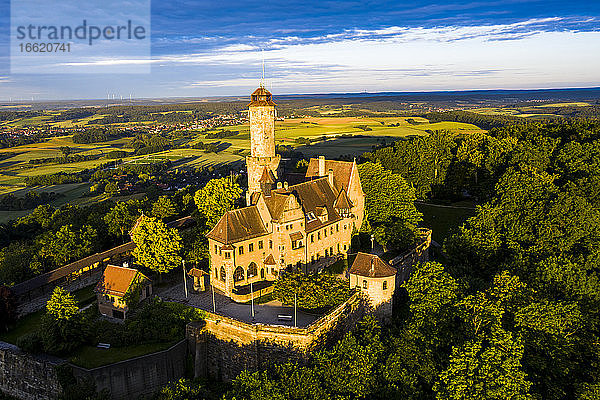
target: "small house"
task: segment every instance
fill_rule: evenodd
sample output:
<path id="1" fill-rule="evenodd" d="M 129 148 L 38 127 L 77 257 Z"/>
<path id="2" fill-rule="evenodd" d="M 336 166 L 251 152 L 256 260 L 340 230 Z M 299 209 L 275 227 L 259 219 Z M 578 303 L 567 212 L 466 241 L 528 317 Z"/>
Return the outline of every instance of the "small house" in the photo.
<path id="1" fill-rule="evenodd" d="M 350 287 L 361 291 L 368 296 L 375 313 L 385 318 L 390 317 L 392 313 L 393 297 L 395 289 L 395 285 L 397 270 L 376 255 L 359 252 L 356 257 L 349 271 L 349 279 Z"/>
<path id="2" fill-rule="evenodd" d="M 135 269 L 111 265 L 108 265 L 105 269 L 100 280 L 95 289 L 97 296 L 99 311 L 102 315 L 117 319 L 123 320 L 127 317 L 130 301 L 141 301 L 151 296 L 152 292 L 152 283 L 147 277 Z"/>

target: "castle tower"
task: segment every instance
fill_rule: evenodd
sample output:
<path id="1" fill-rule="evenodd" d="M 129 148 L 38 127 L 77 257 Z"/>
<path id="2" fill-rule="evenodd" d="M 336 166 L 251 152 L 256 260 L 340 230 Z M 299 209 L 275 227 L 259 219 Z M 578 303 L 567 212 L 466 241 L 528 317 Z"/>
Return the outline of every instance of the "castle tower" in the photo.
<path id="1" fill-rule="evenodd" d="M 275 153 L 275 136 L 274 132 L 275 122 L 275 104 L 272 100 L 272 94 L 262 85 L 252 93 L 249 105 L 250 137 L 251 145 L 251 155 L 246 158 L 248 177 L 248 195 L 261 191 L 261 180 L 267 174 L 276 179 L 278 178 L 278 168 L 281 157 Z"/>

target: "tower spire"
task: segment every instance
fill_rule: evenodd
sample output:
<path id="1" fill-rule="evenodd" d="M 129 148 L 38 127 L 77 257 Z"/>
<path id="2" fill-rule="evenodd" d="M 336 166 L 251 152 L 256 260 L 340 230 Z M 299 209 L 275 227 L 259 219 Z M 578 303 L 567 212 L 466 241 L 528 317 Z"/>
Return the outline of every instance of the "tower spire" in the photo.
<path id="1" fill-rule="evenodd" d="M 262 74 L 260 84 L 261 87 L 264 87 L 265 69 L 265 68 L 264 49 L 261 49 L 262 63 Z"/>

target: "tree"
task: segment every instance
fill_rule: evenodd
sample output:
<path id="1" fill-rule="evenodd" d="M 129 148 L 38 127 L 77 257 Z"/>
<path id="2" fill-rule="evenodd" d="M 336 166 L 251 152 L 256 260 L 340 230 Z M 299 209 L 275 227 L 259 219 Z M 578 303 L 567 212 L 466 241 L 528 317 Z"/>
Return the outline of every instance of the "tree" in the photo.
<path id="1" fill-rule="evenodd" d="M 439 400 L 453 399 L 457 400 L 468 399 L 524 400 L 534 398 L 528 394 L 531 385 L 522 369 L 521 362 L 524 351 L 523 345 L 519 339 L 515 339 L 509 332 L 498 332 L 488 340 L 474 340 L 453 349 L 448 368 L 440 374 L 440 380 L 434 387 Z"/>
<path id="2" fill-rule="evenodd" d="M 131 200 L 119 202 L 104 216 L 104 220 L 108 227 L 109 233 L 123 237 L 131 229 L 141 213 L 142 205 L 141 201 L 133 199 L 129 199 Z"/>
<path id="3" fill-rule="evenodd" d="M 16 301 L 14 296 L 12 292 L 9 287 L 4 286 L 0 286 L 0 330 L 3 331 L 8 330 L 8 327 L 15 321 L 17 316 L 16 307 Z"/>
<path id="4" fill-rule="evenodd" d="M 105 186 L 104 191 L 110 195 L 112 195 L 118 192 L 119 190 L 118 184 L 110 180 Z"/>
<path id="5" fill-rule="evenodd" d="M 53 292 L 50 299 L 48 300 L 46 308 L 47 314 L 56 320 L 70 320 L 77 315 L 79 308 L 73 295 L 61 287 L 56 287 Z"/>
<path id="6" fill-rule="evenodd" d="M 98 248 L 98 240 L 96 230 L 89 225 L 85 225 L 79 230 L 74 230 L 72 225 L 65 225 L 56 232 L 50 232 L 43 235 L 38 241 L 41 248 L 40 253 L 41 256 L 52 260 L 54 265 L 59 266 L 65 265 L 72 260 L 81 258 L 91 253 Z"/>
<path id="7" fill-rule="evenodd" d="M 226 212 L 233 209 L 237 199 L 239 199 L 243 192 L 236 179 L 232 177 L 225 177 L 218 179 L 213 179 L 206 184 L 205 187 L 196 192 L 194 199 L 200 213 L 207 218 L 207 225 L 212 228 Z"/>
<path id="8" fill-rule="evenodd" d="M 326 274 L 310 274 L 298 273 L 296 274 L 287 274 L 279 278 L 275 283 L 275 287 L 273 291 L 273 297 L 285 304 L 293 305 L 296 300 L 298 307 L 309 309 L 313 309 L 336 306 L 348 299 L 352 293 L 347 281 L 339 279 L 335 276 Z"/>
<path id="9" fill-rule="evenodd" d="M 167 196 L 160 196 L 153 204 L 151 213 L 153 217 L 163 220 L 167 219 L 175 215 L 176 215 L 176 211 L 175 206 L 172 200 Z"/>
<path id="10" fill-rule="evenodd" d="M 73 295 L 60 287 L 56 287 L 46 307 L 47 312 L 42 319 L 40 333 L 42 339 L 44 350 L 53 354 L 64 354 L 73 350 L 86 340 L 85 335 L 81 333 L 83 331 L 77 303 Z"/>
<path id="11" fill-rule="evenodd" d="M 63 157 L 66 157 L 71 154 L 71 148 L 68 146 L 61 146 L 60 148 L 61 154 L 62 152 Z"/>
<path id="12" fill-rule="evenodd" d="M 199 400 L 205 398 L 203 395 L 204 391 L 201 385 L 195 382 L 182 378 L 180 380 L 172 382 L 162 388 L 156 397 L 157 400 L 182 400 L 195 399 Z"/>
<path id="13" fill-rule="evenodd" d="M 366 214 L 369 220 L 373 225 L 394 220 L 398 220 L 408 224 L 415 225 L 421 221 L 422 214 L 417 211 L 414 205 L 415 198 L 415 192 L 401 176 L 383 168 L 381 164 L 369 162 L 358 165 L 358 168 L 362 186 L 365 193 L 366 201 Z"/>
<path id="14" fill-rule="evenodd" d="M 180 253 L 182 248 L 181 243 L 181 238 L 176 229 L 168 228 L 164 222 L 152 217 L 142 216 L 140 222 L 132 232 L 132 240 L 137 244 L 133 251 L 133 255 L 137 263 L 161 275 L 182 264 L 182 260 Z"/>

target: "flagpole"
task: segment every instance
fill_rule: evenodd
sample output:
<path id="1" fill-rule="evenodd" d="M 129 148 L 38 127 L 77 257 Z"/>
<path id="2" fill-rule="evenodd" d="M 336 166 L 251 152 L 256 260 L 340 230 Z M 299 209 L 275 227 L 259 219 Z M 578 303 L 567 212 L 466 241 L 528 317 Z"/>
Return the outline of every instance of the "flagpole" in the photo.
<path id="1" fill-rule="evenodd" d="M 185 265 L 185 260 L 182 260 L 183 277 L 185 294 L 186 300 L 188 297 L 188 293 L 186 276 Z"/>
<path id="2" fill-rule="evenodd" d="M 213 309 L 213 313 L 216 313 L 215 295 L 214 292 L 214 285 L 210 281 L 212 292 Z"/>

